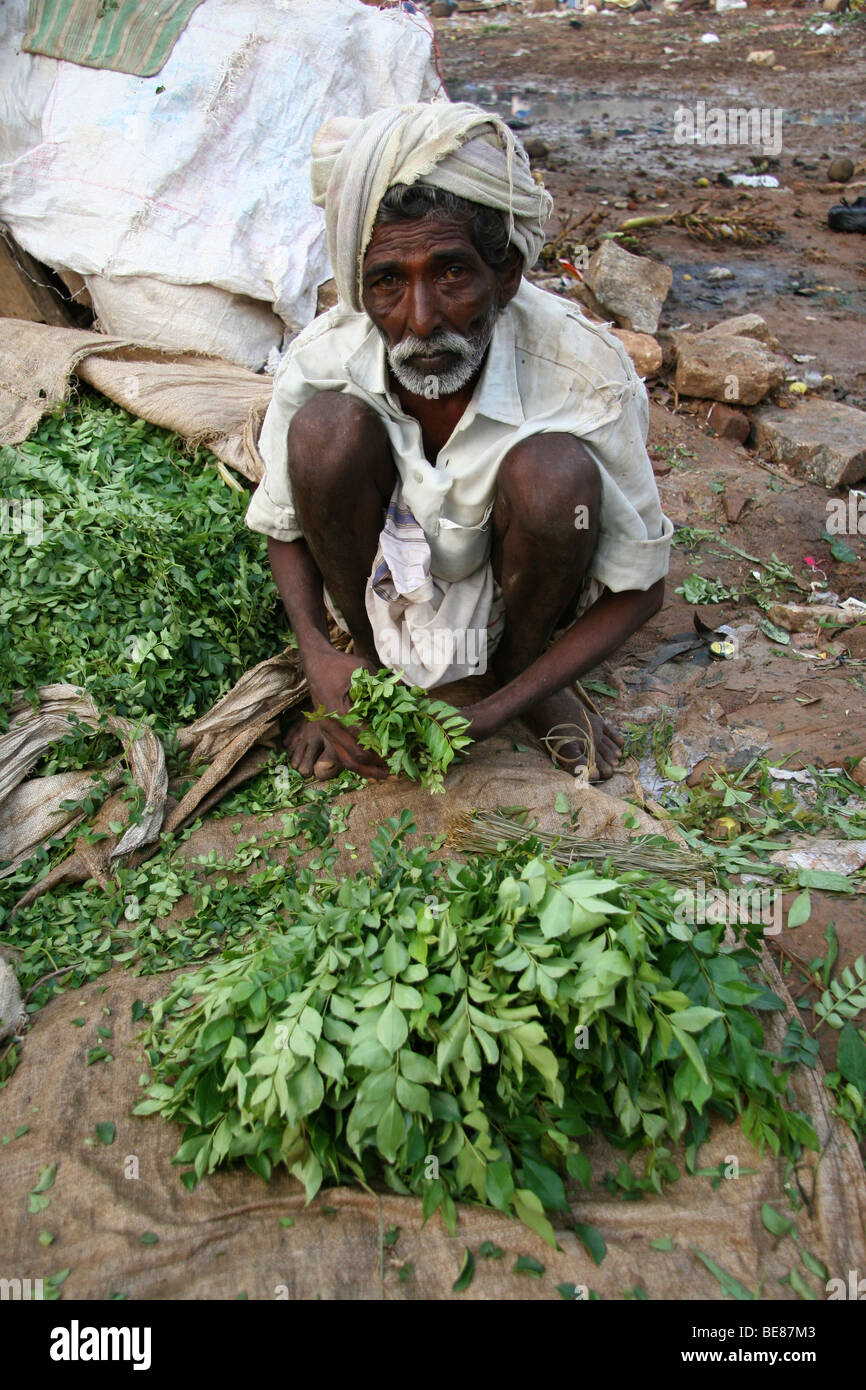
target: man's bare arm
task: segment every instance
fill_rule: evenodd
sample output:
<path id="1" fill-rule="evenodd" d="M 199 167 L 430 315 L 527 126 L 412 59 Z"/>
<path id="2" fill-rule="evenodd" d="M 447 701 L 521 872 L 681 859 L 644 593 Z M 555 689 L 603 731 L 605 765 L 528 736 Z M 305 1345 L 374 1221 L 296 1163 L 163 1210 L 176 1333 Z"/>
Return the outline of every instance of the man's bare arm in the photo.
<path id="1" fill-rule="evenodd" d="M 268 554 L 272 573 L 291 627 L 297 639 L 300 656 L 310 689 L 313 706 L 340 713 L 347 713 L 350 703 L 348 693 L 352 674 L 358 667 L 371 665 L 357 656 L 335 650 L 329 639 L 327 613 L 324 602 L 322 578 L 304 538 L 285 543 L 268 537 Z M 333 721 L 324 721 L 319 727 L 326 742 L 343 766 L 370 778 L 388 776 L 385 765 L 371 752 L 360 747 L 352 731 Z"/>
<path id="2" fill-rule="evenodd" d="M 463 712 L 471 722 L 470 734 L 477 740 L 488 737 L 508 721 L 518 717 L 542 699 L 568 687 L 614 652 L 661 607 L 664 594 L 664 580 L 660 580 L 647 591 L 605 592 L 589 610 L 534 662 L 501 689 L 474 705 L 464 708 Z"/>

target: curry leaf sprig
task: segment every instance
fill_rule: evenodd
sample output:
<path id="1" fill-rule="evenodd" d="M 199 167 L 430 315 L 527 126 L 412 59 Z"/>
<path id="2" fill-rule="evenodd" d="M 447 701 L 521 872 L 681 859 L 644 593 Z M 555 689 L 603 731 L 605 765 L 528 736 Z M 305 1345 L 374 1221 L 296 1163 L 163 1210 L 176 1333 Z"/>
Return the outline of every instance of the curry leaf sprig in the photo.
<path id="1" fill-rule="evenodd" d="M 312 719 L 333 718 L 347 727 L 363 726 L 358 736 L 361 746 L 378 754 L 394 774 L 403 773 L 432 792 L 444 791 L 444 774 L 457 754 L 473 741 L 467 733 L 469 722 L 452 706 L 441 700 L 432 700 L 423 688 L 403 684 L 401 673 L 383 669 L 375 674 L 362 666 L 353 673 L 350 688 L 351 709 L 345 714 L 326 714 L 323 709 L 307 717 Z"/>
<path id="2" fill-rule="evenodd" d="M 791 1062 L 766 1050 L 759 1011 L 782 1006 L 755 973 L 759 958 L 753 944 L 726 945 L 723 924 L 697 931 L 677 918 L 675 888 L 639 870 L 602 878 L 590 869 L 566 869 L 522 846 L 499 856 L 448 864 L 402 842 L 412 818 L 406 813 L 382 826 L 373 844 L 375 869 L 346 880 L 303 869 L 280 886 L 281 929 L 272 918 L 272 933 L 183 976 L 154 1008 L 147 1043 L 154 1076 L 136 1114 L 160 1114 L 185 1125 L 175 1162 L 187 1165 L 186 1183 L 240 1158 L 265 1179 L 282 1163 L 304 1182 L 309 1198 L 325 1183 L 385 1179 L 394 1191 L 419 1195 L 426 1216 L 438 1209 L 453 1230 L 456 1198 L 484 1203 L 515 1215 L 553 1242 L 549 1212 L 567 1209 L 565 1178 L 592 1182 L 580 1138 L 597 1128 L 629 1151 L 648 1150 L 644 1184 L 656 1189 L 676 1172 L 668 1145 L 682 1138 L 692 1154 L 706 1136 L 710 1109 L 741 1120 L 754 1144 L 794 1156 L 818 1142 L 809 1120 L 786 1104 Z"/>

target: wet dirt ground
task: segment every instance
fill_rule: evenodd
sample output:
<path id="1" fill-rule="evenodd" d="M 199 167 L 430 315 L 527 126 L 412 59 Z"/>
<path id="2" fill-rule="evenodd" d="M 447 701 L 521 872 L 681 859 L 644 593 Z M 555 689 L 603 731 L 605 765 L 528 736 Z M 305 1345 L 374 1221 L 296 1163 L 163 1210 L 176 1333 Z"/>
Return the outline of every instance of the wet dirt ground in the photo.
<path id="1" fill-rule="evenodd" d="M 676 226 L 645 229 L 627 247 L 670 265 L 675 276 L 659 322 L 659 336 L 687 324 L 700 329 L 742 312 L 760 312 L 787 355 L 810 356 L 809 369 L 834 377 L 827 394 L 866 410 L 866 235 L 832 233 L 825 222 L 830 205 L 866 192 L 866 17 L 828 16 L 813 4 L 790 8 L 751 5 L 742 11 L 581 15 L 581 28 L 571 26 L 575 10 L 529 16 L 509 7 L 435 22 L 442 75 L 451 99 L 471 100 L 504 116 L 522 138 L 548 145 L 532 162 L 556 200 L 552 234 L 563 233 L 563 254 L 636 216 L 695 209 L 773 224 L 777 234 L 762 246 L 698 241 Z M 785 600 L 804 602 L 811 583 L 866 600 L 866 535 L 846 537 L 857 559 L 838 560 L 825 537 L 829 492 L 763 460 L 755 450 L 713 437 L 705 420 L 710 402 L 680 401 L 661 377 L 648 384 L 652 405 L 649 444 L 663 505 L 678 530 L 664 608 L 597 676 L 619 690 L 617 700 L 598 699 L 612 722 L 664 718 L 675 726 L 674 750 L 687 759 L 696 783 L 711 764 L 695 764 L 703 743 L 715 767 L 739 768 L 760 749 L 792 768 L 840 766 L 866 755 L 866 630 L 813 648 L 775 645 L 756 626 L 762 614 L 750 595 L 761 590 L 772 555 L 788 565 L 804 592 L 782 592 Z M 784 944 L 806 960 L 825 952 L 825 923 L 834 918 L 840 939 L 839 969 L 866 950 L 864 897 L 842 899 L 815 892 L 811 921 L 784 935 Z M 677 107 L 695 110 L 702 100 L 709 109 L 763 108 L 775 153 L 754 145 L 713 146 L 676 141 Z M 712 627 L 730 623 L 740 632 L 739 660 L 714 663 L 705 652 L 684 654 L 648 674 L 645 668 L 660 644 L 692 631 L 695 614 Z M 722 580 L 740 599 L 696 608 L 675 591 L 691 572 Z M 754 173 L 758 167 L 778 178 L 779 188 L 730 188 L 717 182 L 719 174 Z M 848 155 L 856 169 L 848 185 L 828 181 L 830 161 Z M 746 63 L 750 51 L 774 49 L 774 67 Z M 836 1038 L 822 1028 L 824 1064 L 834 1063 Z M 711 281 L 709 271 L 721 265 L 732 277 Z M 546 287 L 568 293 L 568 281 L 546 280 Z M 832 36 L 813 32 L 829 21 Z"/>

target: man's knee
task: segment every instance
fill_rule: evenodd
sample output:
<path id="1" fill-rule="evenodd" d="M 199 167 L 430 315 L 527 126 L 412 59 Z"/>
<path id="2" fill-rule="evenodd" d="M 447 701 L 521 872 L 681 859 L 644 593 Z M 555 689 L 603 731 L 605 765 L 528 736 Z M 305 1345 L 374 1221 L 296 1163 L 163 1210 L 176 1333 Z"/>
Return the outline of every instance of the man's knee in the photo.
<path id="1" fill-rule="evenodd" d="M 296 412 L 289 425 L 288 436 L 289 473 L 293 488 L 302 488 L 306 482 L 314 482 L 318 489 L 331 482 L 339 485 L 351 471 L 357 484 L 359 459 L 363 460 L 367 467 L 381 468 L 390 458 L 390 446 L 383 422 L 367 404 L 348 394 L 334 391 L 318 391 Z"/>
<path id="2" fill-rule="evenodd" d="M 565 434 L 539 434 L 528 438 L 514 447 L 503 459 L 497 479 L 497 507 L 501 518 L 533 535 L 552 537 L 582 531 L 597 534 L 601 499 L 601 479 L 598 467 L 587 450 L 576 437 Z"/>

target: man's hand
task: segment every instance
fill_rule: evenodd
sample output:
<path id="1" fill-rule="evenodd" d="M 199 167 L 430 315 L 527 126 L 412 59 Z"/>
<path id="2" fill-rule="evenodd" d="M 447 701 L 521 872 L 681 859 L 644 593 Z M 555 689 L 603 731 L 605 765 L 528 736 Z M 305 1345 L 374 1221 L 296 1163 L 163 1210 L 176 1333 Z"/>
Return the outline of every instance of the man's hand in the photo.
<path id="1" fill-rule="evenodd" d="M 341 714 L 347 713 L 351 705 L 349 690 L 353 673 L 360 667 L 375 671 L 375 665 L 356 656 L 329 648 L 309 660 L 305 666 L 314 710 L 324 706 L 326 711 Z M 373 751 L 361 747 L 355 730 L 344 726 L 334 720 L 315 721 L 312 727 L 320 733 L 325 745 L 326 753 L 339 765 L 365 777 L 382 779 L 390 775 L 386 765 Z"/>

